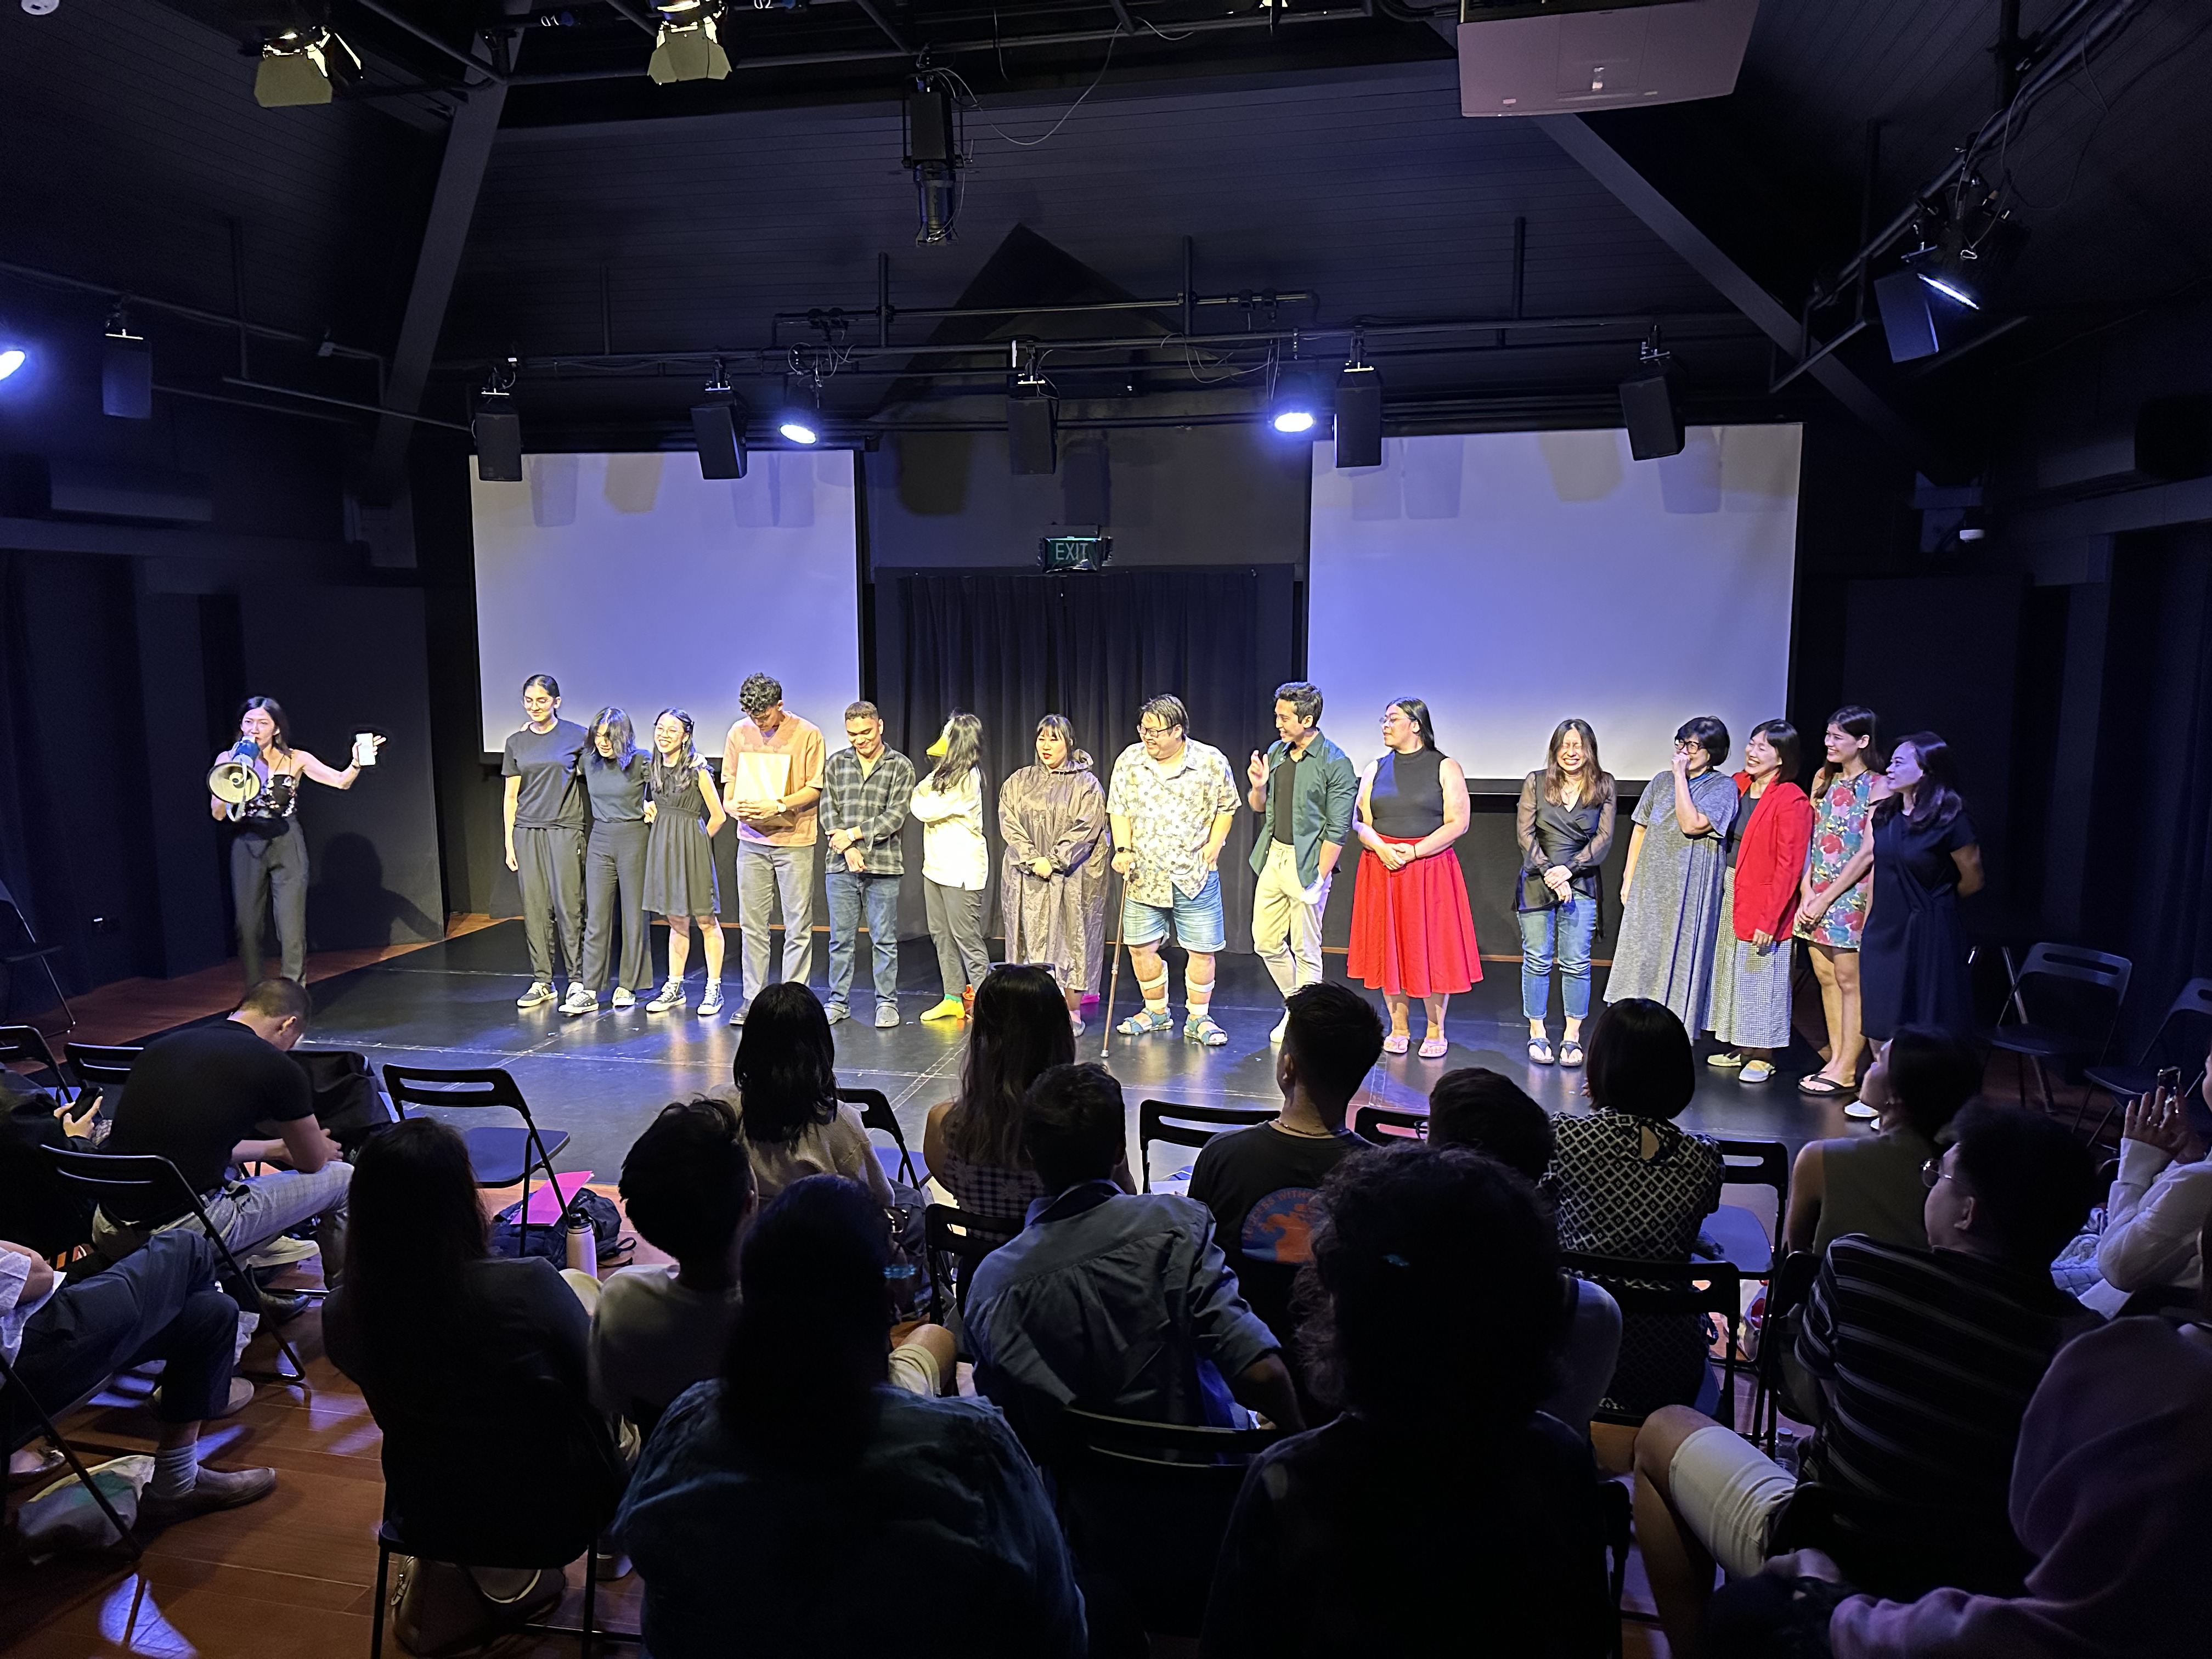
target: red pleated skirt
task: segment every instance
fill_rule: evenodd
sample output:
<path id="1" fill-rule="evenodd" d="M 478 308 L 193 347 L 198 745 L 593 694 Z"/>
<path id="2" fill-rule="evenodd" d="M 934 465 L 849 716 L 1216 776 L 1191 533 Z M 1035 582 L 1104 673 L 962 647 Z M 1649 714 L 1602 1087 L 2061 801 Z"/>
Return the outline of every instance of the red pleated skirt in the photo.
<path id="1" fill-rule="evenodd" d="M 1357 873 L 1347 963 L 1349 975 L 1389 995 L 1419 997 L 1462 994 L 1483 977 L 1475 932 L 1460 861 L 1454 848 L 1391 871 L 1370 850 L 1363 850 Z M 1385 836 L 1394 846 L 1416 843 Z"/>

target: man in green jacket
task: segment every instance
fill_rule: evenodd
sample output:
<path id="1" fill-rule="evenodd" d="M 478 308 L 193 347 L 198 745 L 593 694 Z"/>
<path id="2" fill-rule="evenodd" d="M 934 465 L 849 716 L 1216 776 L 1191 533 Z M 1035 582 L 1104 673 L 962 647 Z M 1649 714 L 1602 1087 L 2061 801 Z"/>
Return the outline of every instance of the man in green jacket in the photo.
<path id="1" fill-rule="evenodd" d="M 1350 832 L 1358 788 L 1358 772 L 1344 751 L 1322 734 L 1319 725 L 1324 699 L 1312 684 L 1291 681 L 1276 689 L 1273 716 L 1279 738 L 1264 756 L 1255 750 L 1248 768 L 1248 805 L 1263 817 L 1249 859 L 1257 880 L 1253 908 L 1253 943 L 1284 997 L 1322 978 L 1322 923 L 1333 874 Z M 1287 1026 L 1287 1012 L 1271 1034 L 1271 1042 L 1282 1042 Z"/>

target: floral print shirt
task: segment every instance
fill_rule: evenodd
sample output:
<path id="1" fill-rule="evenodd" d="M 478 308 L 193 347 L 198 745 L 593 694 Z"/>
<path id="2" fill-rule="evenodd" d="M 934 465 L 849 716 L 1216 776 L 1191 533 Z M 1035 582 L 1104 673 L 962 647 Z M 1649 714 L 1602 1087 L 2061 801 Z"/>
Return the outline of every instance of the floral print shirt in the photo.
<path id="1" fill-rule="evenodd" d="M 1808 872 L 1815 891 L 1829 884 L 1863 846 L 1869 833 L 1874 773 L 1868 769 L 1854 778 L 1836 777 L 1816 803 L 1816 819 L 1808 854 Z M 1850 890 L 1837 896 L 1816 923 L 1801 914 L 1795 931 L 1799 937 L 1838 949 L 1859 949 L 1870 903 L 1871 881 L 1864 873 Z"/>

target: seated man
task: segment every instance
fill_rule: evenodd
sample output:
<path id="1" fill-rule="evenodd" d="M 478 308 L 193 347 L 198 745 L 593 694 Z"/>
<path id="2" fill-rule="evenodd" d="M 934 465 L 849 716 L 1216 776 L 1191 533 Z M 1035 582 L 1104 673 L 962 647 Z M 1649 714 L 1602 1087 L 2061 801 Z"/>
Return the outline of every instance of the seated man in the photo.
<path id="1" fill-rule="evenodd" d="M 1111 1176 L 1125 1152 L 1126 1118 L 1121 1087 L 1102 1066 L 1060 1064 L 1045 1070 L 1024 1098 L 1023 1148 L 1048 1194 L 1030 1203 L 1024 1231 L 974 1267 L 964 1316 L 979 1387 L 1003 1409 L 1036 1454 L 1050 1449 L 1052 1413 L 1066 1405 L 1157 1422 L 1237 1427 L 1248 1423 L 1237 1401 L 1293 1431 L 1304 1426 L 1291 1376 L 1270 1330 L 1242 1301 L 1204 1206 L 1185 1197 L 1124 1194 Z"/>
<path id="2" fill-rule="evenodd" d="M 1800 1479 L 1820 1486 L 1804 1515 L 1781 1525 L 1798 1482 L 1739 1437 L 1688 1408 L 1668 1407 L 1649 1417 L 1636 1438 L 1636 1533 L 1673 1653 L 1697 1655 L 1716 1560 L 1734 1577 L 1755 1574 L 1778 1549 L 1812 1545 L 1832 1554 L 1855 1583 L 1904 1600 L 1940 1583 L 1979 1592 L 2016 1595 L 2027 1564 L 2008 1518 L 2007 1495 L 2022 1414 L 2061 1345 L 2100 1321 L 2052 1284 L 2049 1264 L 2087 1216 L 2095 1171 L 2092 1154 L 2051 1118 L 1977 1101 L 1956 1115 L 1954 1145 L 1925 1168 L 1928 1249 L 1912 1249 L 1848 1234 L 1832 1243 L 1806 1307 L 1796 1353 L 1822 1393 L 1828 1419 L 1803 1450 Z"/>
<path id="3" fill-rule="evenodd" d="M 1466 1067 L 1446 1073 L 1430 1096 L 1429 1144 L 1432 1146 L 1458 1146 L 1486 1154 L 1537 1185 L 1553 1158 L 1555 1139 L 1549 1115 L 1512 1080 L 1487 1068 Z M 1561 1275 L 1568 1314 L 1567 1326 L 1556 1354 L 1558 1376 L 1540 1409 L 1583 1432 L 1601 1403 L 1617 1363 L 1622 1331 L 1620 1306 L 1601 1285 L 1571 1274 Z"/>
<path id="4" fill-rule="evenodd" d="M 1364 1143 L 1345 1128 L 1347 1107 L 1381 1053 L 1384 1029 L 1374 1007 L 1350 986 L 1323 981 L 1297 988 L 1288 996 L 1285 1038 L 1274 1070 L 1283 1106 L 1276 1119 L 1218 1137 L 1200 1150 L 1192 1172 L 1188 1195 L 1211 1210 L 1222 1249 L 1250 1306 L 1266 1322 L 1286 1356 L 1296 1354 L 1291 1290 L 1298 1268 L 1311 1259 L 1310 1235 L 1321 1186 L 1331 1170 Z"/>
<path id="5" fill-rule="evenodd" d="M 274 1488 L 276 1473 L 266 1467 L 222 1472 L 198 1465 L 198 1445 L 203 1420 L 238 1412 L 253 1397 L 252 1383 L 233 1377 L 240 1310 L 215 1282 L 215 1246 L 196 1230 L 161 1233 L 125 1261 L 65 1285 L 45 1260 L 26 1246 L 0 1239 L 0 1342 L 18 1383 L 52 1414 L 64 1409 L 117 1372 L 157 1359 L 166 1363 L 152 1405 L 161 1425 L 154 1478 L 138 1504 L 140 1519 L 157 1526 L 257 1500 Z M 9 1442 L 37 1415 L 0 1388 L 0 1422 Z"/>
<path id="6" fill-rule="evenodd" d="M 289 1054 L 302 1036 L 310 1009 L 307 990 L 295 981 L 278 977 L 258 982 L 224 1023 L 174 1033 L 148 1046 L 131 1067 L 105 1149 L 110 1152 L 158 1155 L 170 1160 L 201 1199 L 212 1224 L 246 1267 L 255 1247 L 313 1218 L 326 1284 L 335 1286 L 343 1272 L 344 1208 L 352 1170 L 316 1117 L 307 1075 Z M 162 1229 L 198 1224 L 180 1198 L 106 1200 L 95 1219 L 95 1248 L 110 1261 L 123 1258 Z M 231 1166 L 252 1161 L 289 1166 L 248 1179 L 240 1179 Z M 270 1311 L 281 1316 L 301 1310 L 299 1298 L 272 1299 Z M 275 1122 L 279 1139 L 254 1138 L 257 1126 Z"/>

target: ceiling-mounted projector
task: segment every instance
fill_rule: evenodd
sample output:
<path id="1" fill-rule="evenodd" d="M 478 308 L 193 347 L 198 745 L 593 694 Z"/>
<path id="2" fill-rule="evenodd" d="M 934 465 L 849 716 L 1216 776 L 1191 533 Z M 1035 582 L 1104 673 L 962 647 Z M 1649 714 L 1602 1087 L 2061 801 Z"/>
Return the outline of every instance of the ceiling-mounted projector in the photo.
<path id="1" fill-rule="evenodd" d="M 1551 3 L 1482 3 L 1482 0 L 1462 0 L 1456 38 L 1463 117 L 1492 117 L 1557 113 L 1628 107 L 1724 96 L 1734 90 L 1759 3 L 1754 0 L 1551 0 Z"/>

